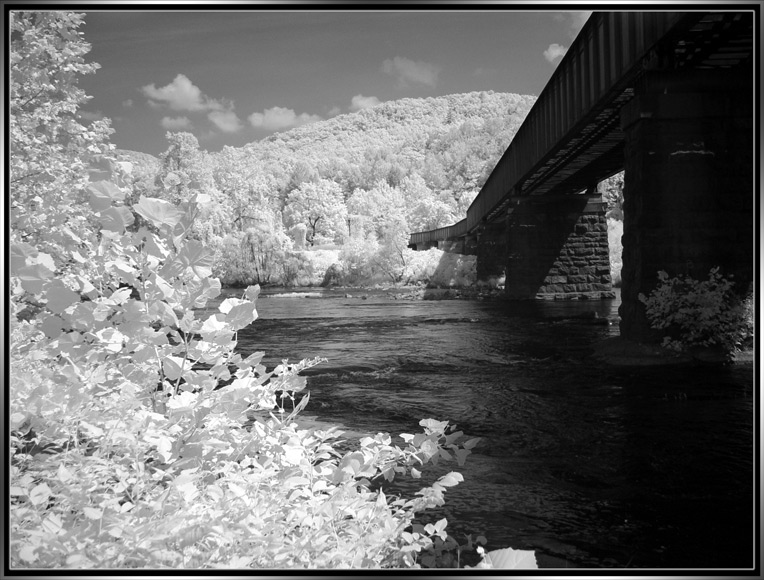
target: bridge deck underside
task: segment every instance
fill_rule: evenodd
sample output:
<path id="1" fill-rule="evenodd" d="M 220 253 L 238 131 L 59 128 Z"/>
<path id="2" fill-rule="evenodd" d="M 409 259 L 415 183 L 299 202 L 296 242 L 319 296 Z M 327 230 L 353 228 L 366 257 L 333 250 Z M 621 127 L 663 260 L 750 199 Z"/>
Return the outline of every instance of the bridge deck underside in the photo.
<path id="1" fill-rule="evenodd" d="M 622 169 L 624 134 L 620 127 L 620 110 L 633 98 L 636 85 L 645 70 L 668 67 L 676 70 L 706 68 L 730 68 L 751 60 L 753 47 L 752 14 L 729 12 L 644 12 L 595 12 L 581 31 L 470 208 L 465 219 L 451 226 L 410 235 L 412 245 L 464 236 L 487 223 L 502 218 L 514 196 L 578 193 Z"/>

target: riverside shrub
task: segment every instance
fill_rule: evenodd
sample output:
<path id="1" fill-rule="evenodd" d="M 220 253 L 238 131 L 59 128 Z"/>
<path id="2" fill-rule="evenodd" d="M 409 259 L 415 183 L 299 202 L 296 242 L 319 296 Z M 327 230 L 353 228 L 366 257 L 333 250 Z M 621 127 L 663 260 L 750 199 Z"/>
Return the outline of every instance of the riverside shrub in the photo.
<path id="1" fill-rule="evenodd" d="M 298 372 L 321 361 L 284 362 L 268 372 L 261 362 L 263 352 L 244 357 L 235 352 L 237 332 L 256 320 L 257 285 L 245 289 L 240 298 L 226 298 L 215 313 L 198 320 L 194 312 L 220 293 L 220 282 L 210 277 L 211 253 L 200 242 L 184 237 L 205 196 L 199 195 L 178 207 L 159 199 L 143 197 L 132 209 L 122 204 L 125 189 L 102 181 L 89 188 L 108 192 L 111 203 L 98 214 L 102 228 L 76 250 L 83 260 L 62 276 L 50 268 L 52 257 L 23 242 L 12 245 L 12 316 L 34 303 L 40 306 L 37 316 L 11 325 L 11 566 L 41 568 L 187 568 L 418 567 L 417 556 L 445 534 L 445 520 L 427 527 L 413 525 L 416 513 L 442 504 L 445 490 L 463 479 L 453 471 L 409 499 L 386 496 L 383 489 L 372 491 L 372 482 L 407 475 L 417 477 L 422 464 L 453 458 L 461 465 L 477 441 L 449 429 L 446 421 L 422 420 L 423 433 L 403 436 L 408 446 L 397 448 L 385 434 L 362 438 L 354 451 L 338 452 L 340 432 L 335 429 L 300 428 L 298 416 L 310 396 L 295 404 L 294 394 L 305 389 L 306 381 Z M 135 212 L 147 225 L 128 232 Z"/>
<path id="2" fill-rule="evenodd" d="M 753 299 L 751 293 L 742 300 L 733 290 L 734 282 L 720 273 L 719 266 L 709 270 L 708 279 L 703 281 L 696 280 L 689 276 L 670 277 L 664 270 L 658 273 L 659 285 L 647 296 L 640 293 L 639 300 L 645 304 L 647 316 L 653 328 L 668 331 L 663 341 L 664 346 L 679 351 L 695 347 L 719 346 L 728 356 L 739 349 L 741 344 L 753 335 Z"/>
<path id="3" fill-rule="evenodd" d="M 406 250 L 406 264 L 403 270 L 403 279 L 407 284 L 426 283 L 438 287 L 458 287 L 462 288 L 474 285 L 476 281 L 476 257 L 472 256 L 445 252 L 436 248 L 431 248 L 425 251 Z"/>

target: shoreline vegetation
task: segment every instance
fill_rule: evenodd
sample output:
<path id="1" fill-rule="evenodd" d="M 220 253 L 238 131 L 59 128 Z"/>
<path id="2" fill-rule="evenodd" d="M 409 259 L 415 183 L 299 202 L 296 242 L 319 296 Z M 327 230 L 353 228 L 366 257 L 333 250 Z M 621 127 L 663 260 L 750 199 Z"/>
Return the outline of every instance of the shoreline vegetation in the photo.
<path id="1" fill-rule="evenodd" d="M 476 286 L 463 287 L 459 286 L 445 287 L 433 286 L 421 284 L 387 285 L 382 284 L 368 285 L 339 285 L 327 287 L 317 286 L 301 286 L 297 287 L 267 286 L 263 287 L 261 298 L 275 297 L 314 298 L 320 297 L 327 291 L 334 293 L 336 298 L 350 298 L 365 300 L 373 296 L 393 300 L 489 300 L 493 299 L 500 300 L 504 292 L 503 288 L 496 288 Z M 223 285 L 223 290 L 234 292 L 247 287 L 238 285 Z"/>

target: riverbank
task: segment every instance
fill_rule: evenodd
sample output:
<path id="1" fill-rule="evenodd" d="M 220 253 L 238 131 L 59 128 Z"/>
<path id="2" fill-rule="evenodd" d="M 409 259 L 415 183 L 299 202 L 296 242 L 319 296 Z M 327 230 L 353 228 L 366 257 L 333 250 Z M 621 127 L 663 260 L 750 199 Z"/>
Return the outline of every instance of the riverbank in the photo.
<path id="1" fill-rule="evenodd" d="M 322 296 L 329 297 L 333 296 L 346 298 L 367 299 L 371 297 L 380 297 L 392 300 L 479 300 L 500 299 L 503 295 L 503 288 L 480 287 L 476 286 L 468 287 L 434 288 L 422 284 L 397 286 L 391 285 L 357 286 L 332 286 L 328 287 L 300 286 L 288 288 L 278 287 L 264 287 L 260 296 L 266 297 L 275 295 L 282 296 L 288 294 L 296 298 L 303 297 L 308 298 Z M 238 286 L 225 286 L 224 290 L 232 292 L 239 290 Z"/>

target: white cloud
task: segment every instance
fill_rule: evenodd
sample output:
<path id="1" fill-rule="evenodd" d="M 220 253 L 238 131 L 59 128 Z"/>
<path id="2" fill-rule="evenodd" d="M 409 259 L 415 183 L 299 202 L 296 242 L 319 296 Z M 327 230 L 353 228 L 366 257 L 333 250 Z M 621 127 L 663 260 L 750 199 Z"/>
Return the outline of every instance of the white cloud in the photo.
<path id="1" fill-rule="evenodd" d="M 333 117 L 338 115 L 343 111 L 338 107 L 336 106 L 331 109 L 330 109 L 328 113 L 328 117 Z"/>
<path id="2" fill-rule="evenodd" d="M 438 76 L 441 68 L 432 64 L 420 61 L 415 61 L 405 58 L 396 56 L 394 59 L 386 59 L 383 63 L 382 70 L 386 73 L 397 78 L 400 85 L 404 87 L 408 85 L 409 82 L 418 83 L 433 87 L 437 84 Z"/>
<path id="3" fill-rule="evenodd" d="M 263 128 L 269 130 L 278 130 L 297 126 L 315 122 L 322 120 L 321 116 L 304 113 L 297 115 L 294 110 L 276 106 L 259 113 L 254 113 L 249 116 L 248 119 L 252 126 L 258 128 Z"/>
<path id="4" fill-rule="evenodd" d="M 122 102 L 122 106 L 128 108 L 132 107 L 134 103 L 132 99 L 126 99 L 126 100 Z"/>
<path id="5" fill-rule="evenodd" d="M 192 128 L 192 124 L 188 117 L 183 116 L 181 117 L 172 118 L 170 117 L 163 117 L 160 122 L 162 127 L 168 130 L 174 131 L 181 130 L 189 130 Z"/>
<path id="6" fill-rule="evenodd" d="M 208 119 L 222 131 L 228 133 L 233 133 L 239 131 L 242 126 L 238 116 L 231 110 L 226 111 L 211 111 L 208 115 Z"/>
<path id="7" fill-rule="evenodd" d="M 556 64 L 559 62 L 568 50 L 567 47 L 561 45 L 556 43 L 552 43 L 543 53 L 544 57 L 551 63 Z"/>
<path id="8" fill-rule="evenodd" d="M 221 104 L 203 95 L 200 89 L 196 86 L 184 74 L 178 74 L 172 82 L 165 86 L 158 88 L 153 84 L 142 87 L 142 91 L 149 100 L 150 104 L 154 106 L 164 104 L 177 111 L 194 111 L 217 110 L 223 109 Z"/>
<path id="9" fill-rule="evenodd" d="M 381 102 L 377 97 L 373 96 L 366 97 L 361 94 L 359 94 L 351 98 L 350 111 L 356 111 L 372 107 L 379 105 Z"/>
<path id="10" fill-rule="evenodd" d="M 239 131 L 242 127 L 242 123 L 234 111 L 233 102 L 222 102 L 208 97 L 183 74 L 178 74 L 172 82 L 165 86 L 158 88 L 153 84 L 142 87 L 142 92 L 148 99 L 149 104 L 152 108 L 159 109 L 166 107 L 176 111 L 185 111 L 197 113 L 207 112 L 207 119 L 219 130 L 226 133 L 233 133 Z M 192 128 L 192 122 L 185 116 L 172 118 L 167 116 L 161 120 L 162 126 L 171 130 L 188 129 Z M 132 106 L 132 100 L 124 101 L 123 106 Z"/>

